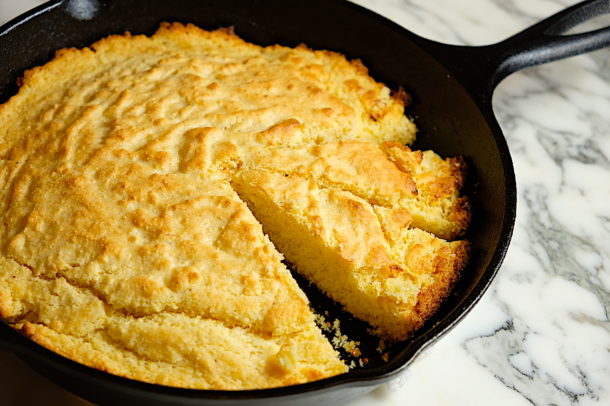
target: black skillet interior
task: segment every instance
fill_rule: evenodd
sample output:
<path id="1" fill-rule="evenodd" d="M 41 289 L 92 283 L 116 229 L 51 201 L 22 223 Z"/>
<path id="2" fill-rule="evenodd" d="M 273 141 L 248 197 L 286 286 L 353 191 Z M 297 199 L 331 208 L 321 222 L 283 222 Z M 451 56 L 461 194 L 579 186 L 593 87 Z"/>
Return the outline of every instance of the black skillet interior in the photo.
<path id="1" fill-rule="evenodd" d="M 233 26 L 237 34 L 249 41 L 263 45 L 279 43 L 290 46 L 304 43 L 313 48 L 339 51 L 349 58 L 360 58 L 369 69 L 373 77 L 394 89 L 404 87 L 414 100 L 405 113 L 415 119 L 420 131 L 415 149 L 433 149 L 444 156 L 462 155 L 468 160 L 470 172 L 467 190 L 473 204 L 474 218 L 467 237 L 472 243 L 472 258 L 457 286 L 436 314 L 411 339 L 392 345 L 388 362 L 383 361 L 376 349 L 380 341 L 367 332 L 367 325 L 352 318 L 302 279 L 297 277 L 318 313 L 328 312 L 327 321 L 340 320 L 342 332 L 358 342 L 368 364 L 345 375 L 307 384 L 267 390 L 234 392 L 185 390 L 146 384 L 112 376 L 74 363 L 33 344 L 4 325 L 0 325 L 0 344 L 16 352 L 37 369 L 79 395 L 99 403 L 126 404 L 238 404 L 248 402 L 253 404 L 278 404 L 290 400 L 292 404 L 321 403 L 336 404 L 359 395 L 394 376 L 405 368 L 419 352 L 437 339 L 458 322 L 479 299 L 495 274 L 507 249 L 515 216 L 515 181 L 508 149 L 490 107 L 491 91 L 501 77 L 521 67 L 545 61 L 540 57 L 511 63 L 507 50 L 523 54 L 518 41 L 494 48 L 451 47 L 425 40 L 362 8 L 340 0 L 174 0 L 170 1 L 120 0 L 84 1 L 96 5 L 97 10 L 90 20 L 79 20 L 69 13 L 68 1 L 55 0 L 9 23 L 0 30 L 0 103 L 16 92 L 15 82 L 24 70 L 47 62 L 56 50 L 67 46 L 84 47 L 106 35 L 126 32 L 152 34 L 162 21 L 190 22 L 207 29 Z M 553 57 L 567 56 L 566 52 Z"/>

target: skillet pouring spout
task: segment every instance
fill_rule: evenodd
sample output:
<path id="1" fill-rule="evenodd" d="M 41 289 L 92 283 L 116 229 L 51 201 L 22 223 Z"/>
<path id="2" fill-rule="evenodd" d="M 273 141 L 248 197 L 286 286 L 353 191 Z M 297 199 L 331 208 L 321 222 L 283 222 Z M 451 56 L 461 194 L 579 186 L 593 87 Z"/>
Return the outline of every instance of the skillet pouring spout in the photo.
<path id="1" fill-rule="evenodd" d="M 495 44 L 483 46 L 457 46 L 444 44 L 422 38 L 423 46 L 429 50 L 447 66 L 466 87 L 476 89 L 475 96 L 485 102 L 489 101 L 497 84 L 508 75 L 525 68 L 566 58 L 601 49 L 610 45 L 610 26 L 582 33 L 566 34 L 569 30 L 595 18 L 610 13 L 610 0 L 587 0 L 559 12 L 507 39 Z"/>

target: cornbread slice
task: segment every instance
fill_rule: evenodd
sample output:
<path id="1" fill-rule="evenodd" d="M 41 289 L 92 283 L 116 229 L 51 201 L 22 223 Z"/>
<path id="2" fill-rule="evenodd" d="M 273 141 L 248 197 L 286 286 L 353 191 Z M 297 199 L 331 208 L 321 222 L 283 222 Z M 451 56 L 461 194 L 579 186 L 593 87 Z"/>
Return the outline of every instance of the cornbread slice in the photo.
<path id="1" fill-rule="evenodd" d="M 451 158 L 443 159 L 432 151 L 412 151 L 408 148 L 396 143 L 383 143 L 379 145 L 368 141 L 348 140 L 340 140 L 298 148 L 277 147 L 261 149 L 246 158 L 244 167 L 266 169 L 286 174 L 294 174 L 314 180 L 318 184 L 348 191 L 362 198 L 372 204 L 387 207 L 402 207 L 411 214 L 411 226 L 430 232 L 442 238 L 451 240 L 463 235 L 471 216 L 466 198 L 459 194 L 463 183 L 465 166 L 461 158 Z"/>
<path id="2" fill-rule="evenodd" d="M 349 192 L 337 189 L 320 187 L 315 182 L 296 175 L 286 175 L 265 170 L 243 170 L 234 179 L 236 189 L 263 225 L 265 231 L 277 247 L 298 270 L 351 313 L 377 327 L 380 334 L 392 340 L 405 339 L 434 312 L 455 281 L 467 258 L 467 243 L 463 241 L 447 242 L 421 230 L 408 228 L 410 217 L 403 209 L 390 209 L 372 206 L 362 199 Z M 393 231 L 392 226 L 401 218 L 403 222 Z"/>
<path id="3" fill-rule="evenodd" d="M 387 241 L 390 246 L 393 260 L 405 269 L 415 270 L 422 282 L 414 310 L 420 317 L 415 325 L 419 326 L 436 311 L 440 303 L 449 295 L 450 291 L 466 264 L 469 257 L 469 244 L 467 240 L 446 241 L 422 230 L 408 227 L 410 214 L 406 212 L 402 208 L 391 209 L 374 205 L 374 208 Z"/>

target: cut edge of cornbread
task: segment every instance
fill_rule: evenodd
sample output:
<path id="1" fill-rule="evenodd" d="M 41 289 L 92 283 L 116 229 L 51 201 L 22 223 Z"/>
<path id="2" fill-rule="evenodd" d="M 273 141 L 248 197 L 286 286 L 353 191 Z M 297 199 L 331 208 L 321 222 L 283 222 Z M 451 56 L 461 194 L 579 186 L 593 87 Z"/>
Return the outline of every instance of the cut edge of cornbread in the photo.
<path id="1" fill-rule="evenodd" d="M 355 140 L 335 140 L 312 146 L 297 148 L 280 147 L 266 148 L 245 158 L 243 168 L 264 169 L 286 174 L 295 174 L 312 180 L 321 186 L 348 191 L 374 205 L 389 207 L 404 207 L 411 215 L 411 227 L 422 229 L 446 240 L 453 240 L 463 235 L 470 220 L 470 210 L 467 199 L 460 195 L 465 175 L 465 163 L 460 157 L 443 159 L 432 151 L 413 151 L 401 144 L 388 142 L 377 145 L 371 142 Z"/>
<path id="2" fill-rule="evenodd" d="M 422 286 L 414 311 L 419 317 L 418 328 L 431 316 L 435 313 L 441 303 L 449 294 L 467 264 L 470 254 L 470 243 L 466 240 L 446 241 L 420 229 L 402 226 L 400 222 L 409 221 L 410 214 L 404 214 L 404 208 L 390 209 L 385 207 L 373 206 L 386 239 L 390 245 L 393 260 L 407 269 L 419 269 L 422 273 L 431 276 Z"/>

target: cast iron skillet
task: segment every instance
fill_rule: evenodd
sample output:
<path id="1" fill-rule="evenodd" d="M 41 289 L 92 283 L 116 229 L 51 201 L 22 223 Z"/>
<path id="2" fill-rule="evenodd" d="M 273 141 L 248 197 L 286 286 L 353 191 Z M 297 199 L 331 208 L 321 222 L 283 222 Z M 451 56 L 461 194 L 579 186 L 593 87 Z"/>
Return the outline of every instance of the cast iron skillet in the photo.
<path id="1" fill-rule="evenodd" d="M 351 318 L 309 285 L 301 282 L 316 309 L 329 312 L 328 320 L 340 319 L 343 332 L 362 342 L 361 348 L 370 361 L 367 365 L 340 376 L 305 384 L 275 389 L 240 391 L 206 391 L 171 388 L 123 379 L 70 361 L 33 343 L 0 322 L 0 347 L 16 353 L 34 368 L 74 393 L 97 403 L 108 404 L 186 405 L 231 404 L 267 405 L 290 402 L 295 405 L 316 404 L 338 404 L 367 392 L 405 370 L 418 354 L 457 324 L 480 298 L 496 273 L 507 249 L 515 220 L 516 188 L 512 164 L 506 143 L 491 108 L 492 91 L 502 78 L 522 68 L 594 50 L 610 44 L 610 27 L 586 33 L 565 36 L 560 34 L 577 24 L 610 11 L 610 0 L 584 1 L 498 44 L 480 47 L 451 46 L 424 39 L 361 7 L 339 0 L 157 0 L 131 0 L 79 1 L 98 5 L 98 10 L 90 20 L 77 20 L 69 11 L 76 1 L 54 0 L 0 27 L 0 103 L 16 92 L 15 80 L 24 70 L 48 61 L 56 49 L 70 46 L 83 47 L 106 35 L 127 31 L 150 34 L 164 21 L 192 22 L 207 29 L 230 26 L 243 38 L 262 45 L 278 43 L 293 46 L 303 42 L 314 48 L 336 50 L 352 58 L 361 58 L 375 78 L 396 89 L 402 86 L 411 94 L 413 101 L 406 113 L 414 117 L 421 131 L 414 148 L 431 148 L 445 156 L 461 155 L 467 158 L 470 170 L 467 192 L 473 202 L 474 220 L 467 236 L 472 242 L 472 259 L 452 295 L 432 318 L 410 339 L 392 346 L 387 364 L 375 350 L 379 342 L 366 332 L 367 325 Z"/>

